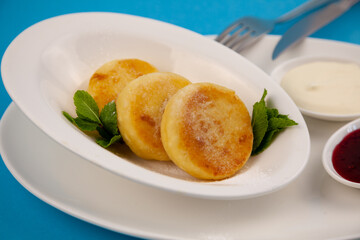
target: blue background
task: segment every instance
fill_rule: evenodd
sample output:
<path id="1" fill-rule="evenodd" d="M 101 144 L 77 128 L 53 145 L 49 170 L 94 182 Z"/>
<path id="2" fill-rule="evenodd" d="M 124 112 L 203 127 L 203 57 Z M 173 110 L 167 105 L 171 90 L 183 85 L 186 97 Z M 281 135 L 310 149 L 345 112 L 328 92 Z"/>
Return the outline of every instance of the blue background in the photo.
<path id="1" fill-rule="evenodd" d="M 275 18 L 301 4 L 305 0 L 250 0 L 124 0 L 68 0 L 56 1 L 34 0 L 30 1 L 24 0 L 0 0 L 0 55 L 1 59 L 7 47 L 16 36 L 28 27 L 42 20 L 59 15 L 78 12 L 100 11 L 124 13 L 151 18 L 174 24 L 202 34 L 216 34 L 222 31 L 224 27 L 241 16 L 249 15 L 267 18 Z M 48 205 L 35 197 L 20 185 L 11 175 L 2 161 L 0 161 L 0 239 L 138 239 L 110 231 L 79 220 L 60 211 Z M 357 4 L 348 12 L 311 36 L 313 37 L 330 39 L 360 44 L 360 4 Z M 2 116 L 11 101 L 1 80 L 0 87 L 0 116 Z M 291 22 L 276 27 L 271 34 L 282 34 L 291 24 Z"/>

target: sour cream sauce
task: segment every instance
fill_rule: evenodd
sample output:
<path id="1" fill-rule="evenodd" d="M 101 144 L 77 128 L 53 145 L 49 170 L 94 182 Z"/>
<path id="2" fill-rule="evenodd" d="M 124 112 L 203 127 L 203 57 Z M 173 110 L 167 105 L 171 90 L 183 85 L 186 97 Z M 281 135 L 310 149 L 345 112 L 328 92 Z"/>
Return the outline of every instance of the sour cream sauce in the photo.
<path id="1" fill-rule="evenodd" d="M 301 65 L 290 70 L 286 73 L 281 81 L 281 85 L 299 107 L 307 110 L 330 114 L 353 114 L 360 113 L 360 65 L 354 63 L 330 61 L 319 61 L 317 62 L 312 62 Z"/>

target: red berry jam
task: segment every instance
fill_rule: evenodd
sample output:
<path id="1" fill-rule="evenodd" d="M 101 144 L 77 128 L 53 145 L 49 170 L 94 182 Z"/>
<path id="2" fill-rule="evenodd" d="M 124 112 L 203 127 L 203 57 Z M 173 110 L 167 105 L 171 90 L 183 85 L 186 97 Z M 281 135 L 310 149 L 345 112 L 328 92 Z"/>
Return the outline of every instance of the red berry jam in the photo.
<path id="1" fill-rule="evenodd" d="M 347 180 L 358 183 L 360 183 L 360 129 L 358 129 L 345 136 L 343 140 L 336 146 L 333 152 L 332 158 L 333 166 L 337 173 Z"/>

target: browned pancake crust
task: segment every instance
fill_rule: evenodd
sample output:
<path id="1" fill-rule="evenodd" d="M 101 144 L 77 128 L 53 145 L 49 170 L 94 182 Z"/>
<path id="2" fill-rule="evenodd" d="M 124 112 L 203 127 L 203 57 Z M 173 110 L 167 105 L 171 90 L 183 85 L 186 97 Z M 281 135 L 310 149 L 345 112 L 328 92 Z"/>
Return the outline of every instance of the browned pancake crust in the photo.
<path id="1" fill-rule="evenodd" d="M 173 151 L 169 155 L 171 159 L 187 172 L 196 177 L 206 179 L 222 179 L 233 175 L 245 164 L 249 157 L 252 149 L 253 136 L 250 117 L 246 107 L 233 91 L 224 88 L 213 84 L 203 83 L 199 83 L 192 86 L 188 86 L 179 91 L 183 92 L 188 91 L 188 93 L 181 96 L 187 98 L 179 100 L 180 104 L 169 105 L 169 108 L 174 107 L 181 111 L 180 115 L 176 116 L 179 120 L 177 122 L 178 129 L 177 144 L 173 144 L 186 153 L 184 154 L 178 154 L 181 152 Z M 168 136 L 164 136 L 171 142 L 173 131 L 163 131 Z M 171 101 L 173 103 L 177 101 L 176 97 L 181 95 L 176 94 Z"/>
<path id="2" fill-rule="evenodd" d="M 118 123 L 120 131 L 125 141 L 135 154 L 145 159 L 163 160 L 170 160 L 165 151 L 161 139 L 161 134 L 160 129 L 162 116 L 166 105 L 168 101 L 177 91 L 191 82 L 179 75 L 172 73 L 157 72 L 145 75 L 129 83 L 119 95 L 117 101 Z"/>
<path id="3" fill-rule="evenodd" d="M 156 72 L 157 70 L 154 66 L 144 61 L 137 59 L 125 59 L 121 60 L 114 60 L 106 63 L 97 70 L 92 76 L 89 82 L 88 91 L 96 101 L 100 110 L 108 103 L 116 99 L 118 95 L 128 83 L 138 77 L 148 73 Z"/>

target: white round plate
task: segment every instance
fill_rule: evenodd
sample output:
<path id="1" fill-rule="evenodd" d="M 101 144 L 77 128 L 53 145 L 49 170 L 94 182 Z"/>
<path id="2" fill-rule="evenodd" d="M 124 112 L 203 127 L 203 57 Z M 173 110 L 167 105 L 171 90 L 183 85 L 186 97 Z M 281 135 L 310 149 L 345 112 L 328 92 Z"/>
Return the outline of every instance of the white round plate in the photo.
<path id="1" fill-rule="evenodd" d="M 73 153 L 51 139 L 38 128 L 12 103 L 6 111 L 0 123 L 0 150 L 4 163 L 16 180 L 30 192 L 45 202 L 64 212 L 93 224 L 123 233 L 148 239 L 207 239 L 236 239 L 240 236 L 244 239 L 266 239 L 270 240 L 289 239 L 297 240 L 318 238 L 316 239 L 356 239 L 360 238 L 359 225 L 360 207 L 358 203 L 359 193 L 358 189 L 346 187 L 332 179 L 325 171 L 319 160 L 321 156 L 320 152 L 331 131 L 339 125 L 334 122 L 322 122 L 310 121 L 313 149 L 310 162 L 299 177 L 284 188 L 272 194 L 256 198 L 236 200 L 210 200 L 181 195 L 140 184 L 125 179 L 93 164 Z"/>
<path id="2" fill-rule="evenodd" d="M 236 199 L 253 197 L 272 192 L 286 185 L 296 178 L 304 168 L 309 158 L 310 144 L 307 127 L 299 110 L 284 90 L 259 68 L 235 52 L 199 34 L 165 23 L 145 18 L 113 13 L 79 13 L 52 18 L 38 23 L 24 31 L 10 44 L 3 57 L 1 69 L 4 84 L 12 99 L 32 122 L 52 138 L 75 153 L 95 164 L 131 180 L 170 191 L 203 198 L 222 199 Z M 75 91 L 79 89 L 85 89 L 92 74 L 99 66 L 108 61 L 122 58 L 138 58 L 150 62 L 160 70 L 174 72 L 184 76 L 193 82 L 203 81 L 216 83 L 235 90 L 251 113 L 253 104 L 261 98 L 264 88 L 268 91 L 268 99 L 272 106 L 278 108 L 281 114 L 287 114 L 299 124 L 282 132 L 268 149 L 256 157 L 252 157 L 241 171 L 233 177 L 222 181 L 200 181 L 190 177 L 171 163 L 148 161 L 138 158 L 125 147 L 116 154 L 100 147 L 88 136 L 84 134 L 67 121 L 62 114 L 64 110 L 73 115 L 75 114 L 72 98 Z"/>
<path id="3" fill-rule="evenodd" d="M 360 65 L 360 61 L 358 58 L 354 58 L 354 55 L 349 55 L 345 56 L 341 55 L 337 57 L 328 57 L 324 56 L 320 57 L 308 57 L 310 56 L 293 58 L 280 64 L 271 72 L 271 76 L 274 80 L 280 84 L 285 74 L 292 69 L 303 64 L 316 61 L 328 61 L 345 62 L 349 62 L 356 63 Z M 300 111 L 305 115 L 319 119 L 333 121 L 346 121 L 353 120 L 360 117 L 360 113 L 352 114 L 331 114 L 313 111 L 299 107 Z"/>
<path id="4" fill-rule="evenodd" d="M 331 178 L 319 160 L 324 146 L 329 137 L 344 124 L 340 122 L 319 120 L 314 118 L 305 117 L 311 137 L 311 150 L 309 162 L 299 177 L 281 190 L 256 198 L 236 200 L 212 200 L 195 198 L 166 191 L 129 181 L 93 164 L 66 149 L 52 140 L 27 119 L 15 104 L 11 104 L 0 122 L 0 150 L 4 163 L 11 173 L 28 191 L 49 204 L 71 215 L 100 226 L 124 233 L 149 239 L 236 239 L 240 236 L 244 239 L 340 239 L 360 239 L 360 210 L 358 189 L 347 187 Z M 351 55 L 358 53 L 360 49 L 357 45 L 312 38 L 305 39 L 303 45 L 299 45 L 283 54 L 275 61 L 271 61 L 272 51 L 280 37 L 269 35 L 260 40 L 256 46 L 247 50 L 244 55 L 269 72 L 278 64 L 290 58 L 298 56 L 327 55 L 331 49 Z"/>
<path id="5" fill-rule="evenodd" d="M 345 179 L 340 175 L 337 172 L 334 168 L 332 161 L 332 156 L 334 148 L 342 141 L 344 137 L 350 133 L 355 130 L 360 129 L 360 118 L 358 119 L 351 121 L 353 122 L 348 123 L 339 129 L 330 137 L 325 146 L 323 150 L 322 157 L 322 159 L 323 165 L 328 174 L 336 180 L 348 186 L 356 188 L 360 188 L 360 183 L 353 182 Z"/>

